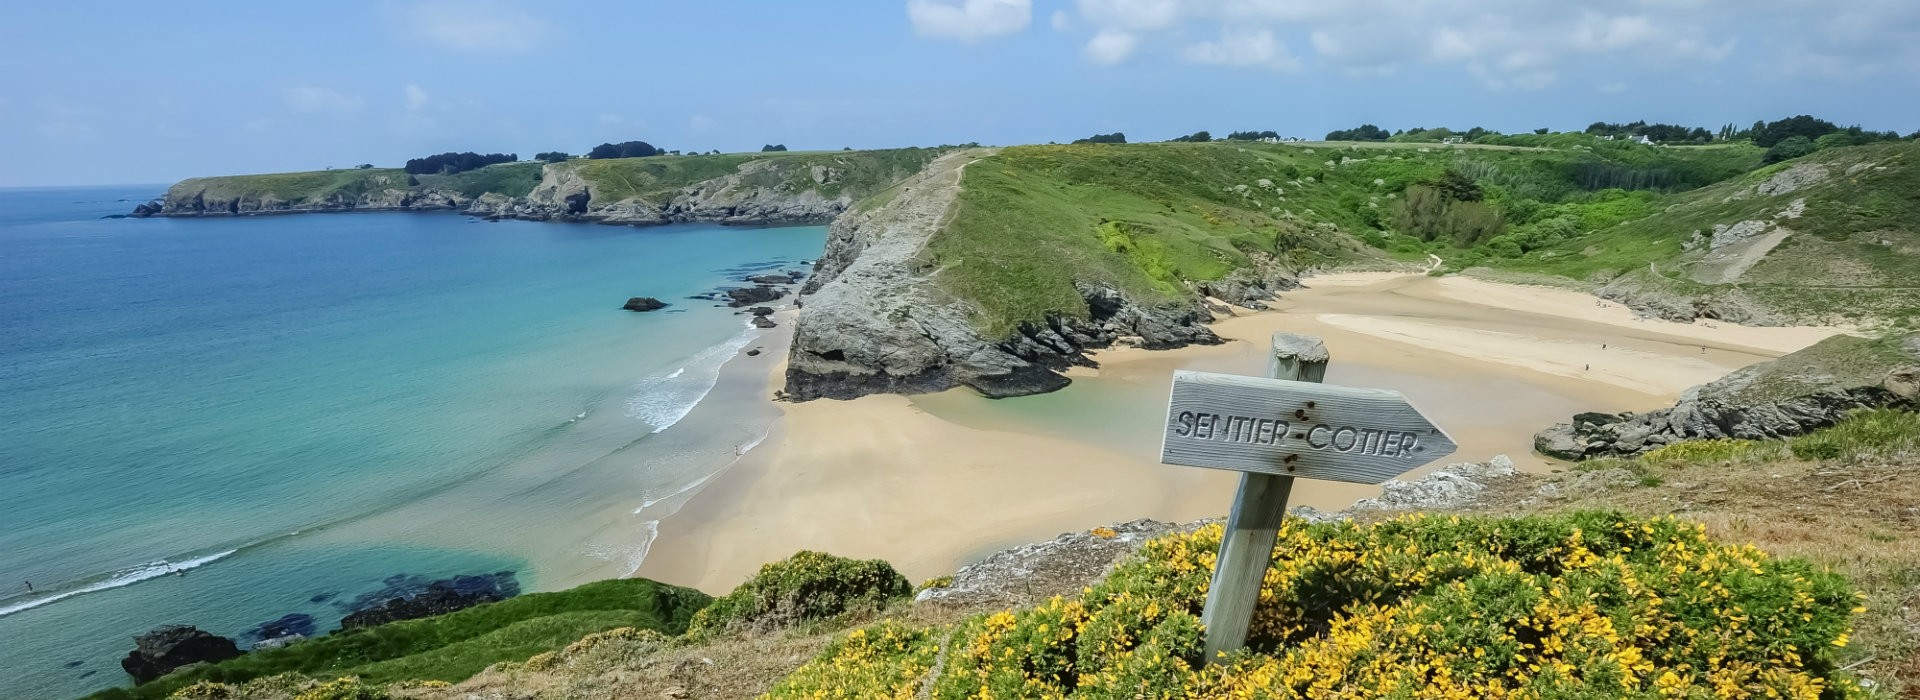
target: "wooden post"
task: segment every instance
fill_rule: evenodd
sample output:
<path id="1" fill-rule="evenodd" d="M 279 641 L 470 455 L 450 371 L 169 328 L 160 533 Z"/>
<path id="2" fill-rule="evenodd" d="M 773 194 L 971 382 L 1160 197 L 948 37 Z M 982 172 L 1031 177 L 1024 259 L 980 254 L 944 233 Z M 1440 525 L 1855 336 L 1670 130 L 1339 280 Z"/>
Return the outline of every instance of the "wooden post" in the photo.
<path id="1" fill-rule="evenodd" d="M 1217 662 L 1222 654 L 1243 647 L 1295 477 L 1244 471 L 1226 525 L 1201 621 L 1205 628 L 1205 654 L 1207 663 Z M 1315 337 L 1277 332 L 1273 337 L 1268 372 L 1269 378 L 1322 383 L 1330 356 L 1322 341 Z"/>

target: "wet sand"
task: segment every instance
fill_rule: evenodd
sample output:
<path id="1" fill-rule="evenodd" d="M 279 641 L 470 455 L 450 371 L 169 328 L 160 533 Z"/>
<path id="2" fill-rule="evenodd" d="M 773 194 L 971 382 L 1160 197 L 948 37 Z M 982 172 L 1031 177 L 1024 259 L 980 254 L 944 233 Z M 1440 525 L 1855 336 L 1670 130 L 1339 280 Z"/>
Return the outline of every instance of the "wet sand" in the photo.
<path id="1" fill-rule="evenodd" d="M 1687 388 L 1818 341 L 1838 329 L 1743 327 L 1644 320 L 1618 305 L 1566 290 L 1388 273 L 1319 276 L 1274 304 L 1274 310 L 1224 318 L 1214 326 L 1224 345 L 1160 352 L 1117 350 L 1096 354 L 1100 369 L 1074 370 L 1074 386 L 1047 396 L 991 401 L 963 390 L 921 397 L 875 396 L 856 400 L 779 404 L 783 414 L 767 441 L 660 522 L 659 534 L 638 575 L 719 593 L 731 588 L 766 563 L 807 548 L 852 557 L 886 559 L 915 580 L 941 575 L 993 550 L 1099 524 L 1145 517 L 1175 522 L 1222 515 L 1230 503 L 1237 473 L 1158 465 L 1158 437 L 1172 370 L 1195 369 L 1256 375 L 1264 371 L 1269 336 L 1278 331 L 1319 335 L 1332 352 L 1328 383 L 1398 389 L 1452 435 L 1462 448 L 1446 462 L 1477 461 L 1506 453 L 1525 469 L 1544 470 L 1557 465 L 1530 453 L 1532 433 L 1579 411 L 1647 410 L 1667 405 Z M 1301 481 L 1292 503 L 1335 509 L 1378 492 L 1376 487 Z M 734 363 L 729 371 L 765 371 L 765 363 Z"/>

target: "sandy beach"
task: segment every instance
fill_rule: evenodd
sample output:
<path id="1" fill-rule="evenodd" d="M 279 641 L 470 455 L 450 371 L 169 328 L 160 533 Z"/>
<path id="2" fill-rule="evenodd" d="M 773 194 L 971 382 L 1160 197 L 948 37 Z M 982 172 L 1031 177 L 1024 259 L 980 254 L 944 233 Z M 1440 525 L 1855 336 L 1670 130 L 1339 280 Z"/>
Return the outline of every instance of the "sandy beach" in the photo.
<path id="1" fill-rule="evenodd" d="M 1530 452 L 1532 433 L 1579 411 L 1647 410 L 1667 405 L 1685 389 L 1841 332 L 1833 328 L 1753 328 L 1714 323 L 1683 324 L 1639 318 L 1624 307 L 1569 290 L 1394 273 L 1352 273 L 1316 277 L 1259 313 L 1239 313 L 1214 324 L 1226 344 L 1160 352 L 1116 350 L 1096 354 L 1100 368 L 1074 370 L 1074 385 L 1055 394 L 990 402 L 964 390 L 922 397 L 874 396 L 856 400 L 777 404 L 783 413 L 767 440 L 666 517 L 638 575 L 718 593 L 728 590 L 763 565 L 806 548 L 852 557 L 886 559 L 915 581 L 941 575 L 998 548 L 1108 523 L 1142 518 L 1181 521 L 1222 515 L 1230 504 L 1237 473 L 1158 465 L 1158 435 L 1170 373 L 1181 368 L 1259 375 L 1271 333 L 1283 331 L 1322 336 L 1333 355 L 1327 382 L 1398 389 L 1453 436 L 1462 448 L 1447 462 L 1478 461 L 1506 453 L 1527 470 L 1558 466 Z M 1292 504 L 1338 509 L 1378 491 L 1373 487 L 1304 481 L 1295 488 Z M 784 369 L 778 357 L 729 364 L 729 372 L 765 372 L 775 387 Z"/>

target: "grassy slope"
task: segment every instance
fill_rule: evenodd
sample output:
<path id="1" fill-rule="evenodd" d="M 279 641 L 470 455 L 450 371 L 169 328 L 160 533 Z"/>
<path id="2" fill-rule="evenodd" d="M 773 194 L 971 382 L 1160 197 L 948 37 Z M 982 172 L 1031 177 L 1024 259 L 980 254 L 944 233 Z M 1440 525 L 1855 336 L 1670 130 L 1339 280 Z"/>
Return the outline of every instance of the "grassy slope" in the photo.
<path id="1" fill-rule="evenodd" d="M 1513 259 L 1491 262 L 1496 267 L 1598 282 L 1627 274 L 1674 293 L 1712 296 L 1734 289 L 1701 283 L 1686 276 L 1692 260 L 1682 246 L 1696 231 L 1711 232 L 1716 224 L 1730 225 L 1744 220 L 1769 220 L 1796 199 L 1806 199 L 1805 215 L 1783 222 L 1796 233 L 1740 279 L 1737 290 L 1793 317 L 1910 318 L 1920 303 L 1920 221 L 1920 144 L 1889 143 L 1824 151 L 1805 158 L 1764 168 L 1719 184 L 1667 198 L 1647 215 Z M 1829 180 L 1800 191 L 1770 196 L 1757 194 L 1737 198 L 1784 169 L 1803 164 L 1821 164 L 1833 174 Z M 1844 171 L 1863 162 L 1868 168 L 1849 177 Z M 1659 266 L 1657 278 L 1649 265 Z"/>
<path id="2" fill-rule="evenodd" d="M 1184 293 L 1184 282 L 1215 280 L 1248 263 L 1251 254 L 1276 254 L 1295 267 L 1387 259 L 1424 260 L 1428 245 L 1390 232 L 1394 200 L 1410 185 L 1432 180 L 1451 167 L 1475 176 L 1497 203 L 1561 206 L 1596 228 L 1649 208 L 1658 196 L 1595 195 L 1592 183 L 1619 181 L 1684 188 L 1700 186 L 1744 172 L 1758 162 L 1752 148 L 1656 149 L 1623 145 L 1556 149 L 1521 147 L 1442 148 L 1419 144 L 1279 144 L 1219 142 L 1013 147 L 970 165 L 953 221 L 929 242 L 926 265 L 940 269 L 941 288 L 982 308 L 981 329 L 991 337 L 1005 336 L 1021 323 L 1038 321 L 1050 314 L 1085 315 L 1085 305 L 1073 288 L 1075 280 L 1111 284 L 1143 299 L 1171 299 Z"/>
<path id="3" fill-rule="evenodd" d="M 176 186 L 204 190 L 208 199 L 237 199 L 257 200 L 270 197 L 297 203 L 321 201 L 334 194 L 355 197 L 366 192 L 388 189 L 407 189 L 407 175 L 402 169 L 370 169 L 336 170 L 197 178 L 189 179 Z"/>
<path id="4" fill-rule="evenodd" d="M 618 201 L 636 197 L 648 200 L 664 199 L 682 187 L 733 174 L 752 161 L 764 161 L 768 166 L 752 168 L 742 181 L 746 185 L 798 191 L 813 189 L 828 199 L 846 193 L 859 198 L 879 191 L 919 170 L 942 151 L 935 149 L 911 148 L 873 151 L 797 152 L 679 156 L 617 159 L 576 159 L 565 163 L 594 185 L 597 200 Z M 823 184 L 813 181 L 812 170 L 817 165 L 833 170 L 833 180 Z"/>
<path id="5" fill-rule="evenodd" d="M 525 659 L 534 654 L 556 650 L 588 634 L 621 627 L 652 629 L 671 635 L 683 633 L 694 613 L 712 599 L 700 592 L 639 579 L 617 579 L 588 584 L 562 592 L 533 594 L 440 616 L 327 635 L 280 649 L 256 652 L 220 664 L 170 676 L 132 689 L 115 689 L 96 694 L 94 698 L 164 698 L 174 690 L 199 681 L 238 682 L 292 671 L 322 678 L 353 675 L 377 684 L 406 679 L 460 681 L 496 662 Z"/>
<path id="6" fill-rule="evenodd" d="M 490 192 L 513 197 L 522 197 L 529 193 L 541 179 L 543 164 L 535 161 L 497 164 L 450 175 L 422 175 L 416 177 L 421 186 L 458 192 L 466 197 L 477 197 Z"/>

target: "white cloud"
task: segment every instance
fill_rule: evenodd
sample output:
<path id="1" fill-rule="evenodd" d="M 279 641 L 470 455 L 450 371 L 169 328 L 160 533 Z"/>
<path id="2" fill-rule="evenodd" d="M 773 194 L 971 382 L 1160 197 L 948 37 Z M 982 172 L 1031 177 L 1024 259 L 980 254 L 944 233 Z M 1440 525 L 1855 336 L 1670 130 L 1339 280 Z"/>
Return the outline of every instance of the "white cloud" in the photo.
<path id="1" fill-rule="evenodd" d="M 430 95 L 418 85 L 411 83 L 405 86 L 406 108 L 407 112 L 420 112 L 425 110 L 433 103 Z"/>
<path id="2" fill-rule="evenodd" d="M 1087 60 L 1097 65 L 1114 65 L 1124 61 L 1138 45 L 1138 36 L 1129 32 L 1107 29 L 1099 32 L 1089 40 L 1083 48 L 1083 54 Z"/>
<path id="3" fill-rule="evenodd" d="M 1260 67 L 1287 71 L 1298 70 L 1302 64 L 1270 30 L 1262 29 L 1249 31 L 1229 28 L 1223 29 L 1218 39 L 1190 44 L 1184 53 L 1187 60 L 1194 63 L 1239 67 Z"/>
<path id="4" fill-rule="evenodd" d="M 1084 31 L 1083 57 L 1100 64 L 1130 59 L 1156 43 L 1185 44 L 1184 59 L 1219 66 L 1260 65 L 1307 68 L 1361 77 L 1393 74 L 1420 65 L 1452 69 L 1494 89 L 1540 89 L 1570 79 L 1602 81 L 1621 73 L 1641 74 L 1654 81 L 1720 80 L 1730 73 L 1762 80 L 1804 75 L 1854 79 L 1878 73 L 1920 74 L 1920 3 L 1912 0 L 1854 0 L 1837 6 L 1798 0 L 1278 0 L 1076 0 L 1053 13 L 1052 24 L 1061 33 Z M 1215 40 L 1205 36 L 1208 26 L 1232 29 Z M 1299 57 L 1284 52 L 1288 44 L 1301 48 Z M 934 3 L 950 7 L 961 0 Z"/>
<path id="5" fill-rule="evenodd" d="M 1031 0 L 908 0 L 906 8 L 910 22 L 918 34 L 928 37 L 971 41 L 1023 31 L 1030 25 L 1032 18 Z"/>
<path id="6" fill-rule="evenodd" d="M 358 96 L 344 93 L 328 88 L 302 85 L 285 88 L 281 91 L 282 102 L 290 110 L 301 113 L 328 114 L 350 114 L 360 112 L 364 106 L 364 99 Z"/>
<path id="7" fill-rule="evenodd" d="M 1076 6 L 1082 16 L 1097 26 L 1135 30 L 1153 30 L 1167 28 L 1180 18 L 1182 7 L 1179 0 L 1077 0 Z"/>
<path id="8" fill-rule="evenodd" d="M 551 26 L 546 20 L 524 11 L 504 0 L 421 0 L 406 7 L 403 12 L 406 28 L 412 33 L 444 48 L 466 51 L 520 52 L 535 47 L 551 33 Z"/>

